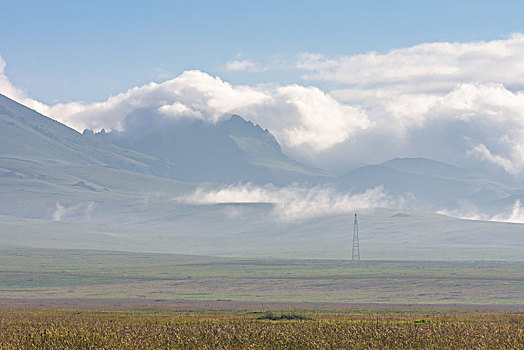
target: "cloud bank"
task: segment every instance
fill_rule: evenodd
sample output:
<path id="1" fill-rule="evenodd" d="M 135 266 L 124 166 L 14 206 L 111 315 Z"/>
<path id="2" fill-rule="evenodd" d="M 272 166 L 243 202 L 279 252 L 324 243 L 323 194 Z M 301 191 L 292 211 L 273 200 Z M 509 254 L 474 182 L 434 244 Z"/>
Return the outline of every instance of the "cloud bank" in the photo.
<path id="1" fill-rule="evenodd" d="M 301 187 L 297 185 L 277 188 L 273 186 L 260 187 L 249 184 L 228 186 L 215 190 L 198 189 L 190 195 L 177 199 L 186 203 L 201 204 L 238 203 L 274 203 L 273 215 L 277 220 L 288 221 L 293 221 L 338 214 L 351 213 L 358 210 L 382 207 L 402 207 L 406 201 L 405 197 L 394 198 L 383 191 L 381 186 L 369 189 L 362 193 L 354 194 L 342 194 L 327 186 L 319 186 L 312 188 Z"/>
<path id="2" fill-rule="evenodd" d="M 315 87 L 305 87 L 296 85 L 280 87 L 256 86 L 235 86 L 218 78 L 197 70 L 187 71 L 175 78 L 162 83 L 151 83 L 130 89 L 124 93 L 110 97 L 107 101 L 96 103 L 62 103 L 49 106 L 25 96 L 23 92 L 13 87 L 3 72 L 4 63 L 0 72 L 0 92 L 13 99 L 80 131 L 86 128 L 97 130 L 125 130 L 127 117 L 154 118 L 159 116 L 175 119 L 201 119 L 211 123 L 215 123 L 234 114 L 239 114 L 271 130 L 284 145 L 303 146 L 315 151 L 327 149 L 337 143 L 343 142 L 348 136 L 363 130 L 372 125 L 365 113 L 357 107 L 345 106 L 339 103 L 329 95 Z M 322 119 L 317 117 L 322 112 Z"/>
<path id="3" fill-rule="evenodd" d="M 151 83 L 137 87 L 97 103 L 61 103 L 49 106 L 30 98 L 11 84 L 4 71 L 5 63 L 0 57 L 0 92 L 80 131 L 85 128 L 124 130 L 130 118 L 200 119 L 213 124 L 235 112 L 271 131 L 289 154 L 321 167 L 334 168 L 343 163 L 376 163 L 395 157 L 425 157 L 466 166 L 478 164 L 489 165 L 522 179 L 524 175 L 524 49 L 524 34 L 514 34 L 505 39 L 464 43 L 443 42 L 423 44 L 382 53 L 372 52 L 356 55 L 331 57 L 314 53 L 301 54 L 294 65 L 309 85 L 236 85 L 197 70 L 187 71 L 175 78 L 161 83 Z M 257 66 L 249 60 L 235 60 L 228 63 L 229 70 L 253 70 Z M 314 87 L 317 82 L 329 88 Z"/>
<path id="4" fill-rule="evenodd" d="M 524 83 L 524 66 L 522 59 L 524 52 L 524 34 L 515 34 L 506 39 L 463 43 L 452 43 L 448 42 L 426 43 L 406 48 L 395 49 L 383 54 L 375 52 L 356 55 L 331 58 L 321 54 L 302 54 L 297 63 L 297 67 L 308 72 L 306 78 L 314 80 L 335 81 L 345 85 L 363 88 L 395 87 L 404 91 L 421 92 L 450 91 L 458 82 L 465 83 L 471 83 L 500 82 L 507 86 L 513 86 L 522 87 Z"/>
<path id="5" fill-rule="evenodd" d="M 506 39 L 465 43 L 428 43 L 381 53 L 374 52 L 358 55 L 331 58 L 320 54 L 304 54 L 299 57 L 296 67 L 305 71 L 304 78 L 308 80 L 328 82 L 338 86 L 329 93 L 343 104 L 358 105 L 377 126 L 364 135 L 369 141 L 362 139 L 352 143 L 357 151 L 378 144 L 380 149 L 389 150 L 393 153 L 411 155 L 415 149 L 421 155 L 458 164 L 471 163 L 476 161 L 487 162 L 521 178 L 524 172 L 524 60 L 524 34 L 515 34 Z"/>

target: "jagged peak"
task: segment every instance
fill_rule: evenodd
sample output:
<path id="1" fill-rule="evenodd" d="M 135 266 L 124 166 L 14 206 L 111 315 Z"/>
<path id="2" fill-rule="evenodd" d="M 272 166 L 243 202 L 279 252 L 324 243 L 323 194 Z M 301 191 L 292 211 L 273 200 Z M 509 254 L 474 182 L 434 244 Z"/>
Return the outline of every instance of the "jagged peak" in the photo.
<path id="1" fill-rule="evenodd" d="M 267 129 L 263 128 L 258 124 L 253 123 L 252 121 L 248 120 L 237 114 L 233 114 L 229 119 L 224 121 L 222 125 L 226 127 L 231 132 L 235 134 L 240 134 L 240 136 L 251 136 L 262 137 L 265 141 L 269 143 L 274 147 L 281 151 L 280 145 L 272 133 Z"/>

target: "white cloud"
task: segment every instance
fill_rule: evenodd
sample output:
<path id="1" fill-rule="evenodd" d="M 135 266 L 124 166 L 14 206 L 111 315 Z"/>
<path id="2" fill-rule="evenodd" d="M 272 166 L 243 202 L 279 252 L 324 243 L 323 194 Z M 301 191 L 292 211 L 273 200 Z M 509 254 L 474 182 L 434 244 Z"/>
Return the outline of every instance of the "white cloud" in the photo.
<path id="1" fill-rule="evenodd" d="M 258 66 L 254 63 L 248 60 L 232 60 L 226 63 L 226 70 L 231 71 L 245 71 L 254 72 L 259 70 Z"/>
<path id="2" fill-rule="evenodd" d="M 61 205 L 57 201 L 56 206 L 52 216 L 54 221 L 62 221 L 63 217 L 69 216 L 73 214 L 78 210 L 78 206 L 70 207 L 65 207 Z"/>
<path id="3" fill-rule="evenodd" d="M 183 117 L 190 118 L 203 119 L 203 116 L 201 112 L 194 110 L 187 106 L 177 101 L 176 100 L 173 104 L 161 106 L 157 109 L 159 113 L 167 115 L 171 117 L 178 118 L 185 118 Z"/>
<path id="4" fill-rule="evenodd" d="M 109 97 L 107 101 L 94 103 L 61 103 L 50 106 L 25 97 L 9 83 L 2 85 L 0 92 L 7 92 L 8 96 L 80 131 L 86 128 L 97 130 L 124 130 L 127 117 L 139 110 L 143 118 L 154 118 L 157 114 L 175 119 L 186 118 L 202 119 L 214 123 L 233 114 L 239 114 L 271 130 L 285 146 L 298 148 L 305 145 L 309 151 L 319 152 L 346 140 L 349 136 L 373 126 L 365 113 L 357 107 L 346 106 L 339 103 L 333 98 L 317 88 L 294 85 L 281 87 L 255 86 L 256 87 L 234 85 L 200 71 L 187 71 L 177 77 L 162 83 L 151 83 L 130 89 L 124 93 Z"/>
<path id="5" fill-rule="evenodd" d="M 338 88 L 329 93 L 341 103 L 359 106 L 376 126 L 360 134 L 351 144 L 344 142 L 345 157 L 356 158 L 362 153 L 361 161 L 379 161 L 396 156 L 424 156 L 459 164 L 478 161 L 488 162 L 516 176 L 524 177 L 524 60 L 524 34 L 515 34 L 506 39 L 465 43 L 429 43 L 393 50 L 382 54 L 374 52 L 358 55 L 331 58 L 320 54 L 305 54 L 299 57 L 297 67 L 304 70 L 308 79 L 319 80 L 335 84 Z M 382 160 L 373 156 L 380 152 Z"/>
<path id="6" fill-rule="evenodd" d="M 478 209 L 468 211 L 458 210 L 454 210 L 442 209 L 435 212 L 439 214 L 453 217 L 466 220 L 475 220 L 490 221 L 490 216 L 487 215 L 478 211 Z"/>
<path id="7" fill-rule="evenodd" d="M 486 83 L 482 84 L 459 84 L 445 95 L 419 94 L 404 94 L 395 99 L 384 99 L 382 107 L 374 107 L 384 109 L 375 115 L 382 113 L 391 115 L 395 120 L 391 133 L 396 135 L 417 132 L 433 133 L 431 127 L 437 124 L 447 124 L 449 129 L 453 128 L 460 132 L 458 136 L 463 140 L 462 149 L 455 149 L 466 156 L 470 156 L 493 163 L 511 174 L 516 175 L 522 174 L 524 170 L 524 93 L 511 91 L 501 84 L 495 83 Z M 445 142 L 446 135 L 444 134 L 439 137 L 441 143 Z"/>
<path id="8" fill-rule="evenodd" d="M 491 220 L 494 221 L 510 222 L 517 223 L 524 223 L 524 207 L 523 209 L 519 200 L 515 200 L 514 204 L 510 213 L 506 213 L 500 214 L 493 216 Z"/>
<path id="9" fill-rule="evenodd" d="M 515 34 L 504 40 L 481 41 L 465 43 L 452 43 L 448 42 L 426 43 L 406 48 L 395 49 L 382 54 L 375 52 L 357 55 L 332 58 L 319 54 L 304 54 L 299 57 L 297 68 L 311 72 L 306 76 L 311 79 L 339 82 L 352 86 L 371 87 L 396 85 L 411 91 L 429 91 L 450 89 L 458 82 L 480 83 L 485 82 L 499 82 L 508 85 L 514 84 L 522 86 L 524 79 L 524 63 L 521 59 L 524 55 L 524 34 Z"/>
<path id="10" fill-rule="evenodd" d="M 56 206 L 52 216 L 53 221 L 61 221 L 68 218 L 81 216 L 85 221 L 91 221 L 94 210 L 96 206 L 95 202 L 80 203 L 76 205 L 69 207 L 63 206 L 58 202 L 56 202 Z"/>
<path id="11" fill-rule="evenodd" d="M 197 118 L 213 123 L 233 113 L 239 114 L 271 131 L 289 154 L 322 167 L 333 167 L 340 163 L 377 162 L 400 156 L 422 156 L 461 165 L 471 165 L 477 162 L 488 163 L 518 177 L 524 177 L 524 34 L 516 34 L 502 40 L 482 41 L 466 43 L 428 43 L 381 53 L 372 52 L 359 55 L 330 57 L 319 54 L 303 54 L 295 66 L 304 71 L 309 79 L 320 80 L 324 86 L 334 85 L 337 89 L 328 92 L 317 87 L 293 84 L 285 86 L 265 85 L 247 86 L 235 85 L 200 71 L 188 71 L 175 78 L 162 83 L 152 83 L 137 87 L 98 103 L 74 103 L 46 105 L 31 99 L 11 84 L 4 73 L 5 62 L 0 60 L 0 91 L 15 99 L 80 131 L 84 128 L 99 129 L 124 129 L 128 116 L 139 113 L 142 118 Z M 236 69 L 251 69 L 255 63 L 239 58 L 230 65 Z"/>
<path id="12" fill-rule="evenodd" d="M 5 73 L 6 62 L 0 55 L 0 93 L 31 108 L 39 111 L 44 110 L 48 107 L 46 105 L 28 97 L 26 93 L 21 90 L 13 85 Z"/>
<path id="13" fill-rule="evenodd" d="M 513 205 L 509 212 L 501 213 L 495 215 L 491 215 L 482 212 L 477 208 L 469 211 L 451 210 L 444 209 L 436 212 L 443 215 L 451 216 L 463 219 L 470 220 L 478 220 L 499 222 L 520 223 L 524 223 L 524 209 L 521 204 L 520 200 L 516 200 Z"/>
<path id="14" fill-rule="evenodd" d="M 507 172 L 512 174 L 516 174 L 520 171 L 515 164 L 509 159 L 505 158 L 501 156 L 492 154 L 490 150 L 483 144 L 479 144 L 472 149 L 469 153 L 470 154 L 478 155 L 482 160 L 486 160 L 503 168 Z M 523 159 L 517 159 L 515 163 L 520 163 Z"/>
<path id="15" fill-rule="evenodd" d="M 376 187 L 357 194 L 339 194 L 333 188 L 325 186 L 319 186 L 312 188 L 307 188 L 294 185 L 280 188 L 272 186 L 260 187 L 249 184 L 245 185 L 235 185 L 227 186 L 217 190 L 198 189 L 193 193 L 177 200 L 185 202 L 200 204 L 233 203 L 271 203 L 275 204 L 273 212 L 274 216 L 277 220 L 292 221 L 337 214 L 350 213 L 358 210 L 381 207 L 403 207 L 406 198 L 393 198 L 384 192 L 382 186 Z"/>
<path id="16" fill-rule="evenodd" d="M 292 85 L 283 87 L 276 90 L 284 97 L 286 102 L 296 107 L 300 116 L 300 123 L 286 128 L 284 132 L 291 146 L 308 145 L 317 150 L 323 150 L 328 149 L 334 145 L 342 142 L 352 135 L 360 131 L 365 130 L 373 126 L 373 122 L 370 121 L 365 112 L 358 108 L 341 104 L 332 97 L 315 87 L 305 87 L 297 85 Z"/>
<path id="17" fill-rule="evenodd" d="M 271 98 L 266 93 L 247 86 L 233 86 L 229 83 L 200 71 L 187 71 L 177 77 L 159 84 L 153 82 L 139 87 L 135 87 L 122 94 L 110 97 L 107 101 L 88 104 L 77 103 L 59 104 L 47 107 L 44 111 L 56 119 L 69 125 L 80 131 L 86 128 L 98 130 L 103 128 L 122 130 L 125 126 L 126 117 L 138 110 L 145 110 L 144 118 L 153 117 L 154 111 L 165 115 L 179 118 L 183 117 L 204 119 L 210 122 L 216 122 L 230 113 L 238 113 L 248 106 L 259 104 Z"/>

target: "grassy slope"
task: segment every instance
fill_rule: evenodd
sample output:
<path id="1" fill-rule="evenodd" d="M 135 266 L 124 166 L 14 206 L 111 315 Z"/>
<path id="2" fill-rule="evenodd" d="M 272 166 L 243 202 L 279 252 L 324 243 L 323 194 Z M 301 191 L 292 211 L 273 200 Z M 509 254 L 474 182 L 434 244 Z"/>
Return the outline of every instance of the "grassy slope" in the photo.
<path id="1" fill-rule="evenodd" d="M 0 245 L 74 249 L 107 249 L 125 251 L 250 257 L 333 259 L 346 259 L 351 256 L 351 217 L 344 215 L 294 222 L 282 222 L 274 219 L 271 205 L 218 205 L 196 206 L 180 204 L 170 198 L 157 197 L 153 194 L 143 196 L 124 194 L 100 202 L 96 194 L 90 199 L 94 204 L 91 212 L 85 204 L 75 209 L 73 218 L 65 217 L 65 221 L 21 219 L 9 216 L 0 216 Z M 391 217 L 396 211 L 386 210 L 376 210 L 361 213 L 360 231 L 362 259 L 375 260 L 522 260 L 524 255 L 523 235 L 522 225 L 497 223 L 485 223 L 454 219 L 431 214 L 408 212 L 410 217 Z M 49 198 L 49 216 L 55 209 L 56 201 Z M 27 206 L 31 205 L 32 194 L 28 194 Z M 67 220 L 87 220 L 91 222 L 73 222 Z M 60 201 L 64 206 L 73 205 L 65 201 Z"/>

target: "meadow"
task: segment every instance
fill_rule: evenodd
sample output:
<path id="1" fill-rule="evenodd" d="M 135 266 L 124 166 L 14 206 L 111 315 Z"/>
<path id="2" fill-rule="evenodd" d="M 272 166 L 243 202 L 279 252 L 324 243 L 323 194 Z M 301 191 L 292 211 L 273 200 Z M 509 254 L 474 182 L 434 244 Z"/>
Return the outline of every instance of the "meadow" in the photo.
<path id="1" fill-rule="evenodd" d="M 268 259 L 227 258 L 183 255 L 129 253 L 100 251 L 4 248 L 0 250 L 0 300 L 43 299 L 67 300 L 72 299 L 187 300 L 212 300 L 288 302 L 380 303 L 403 304 L 487 304 L 510 305 L 524 304 L 524 262 L 496 262 L 375 261 Z"/>

